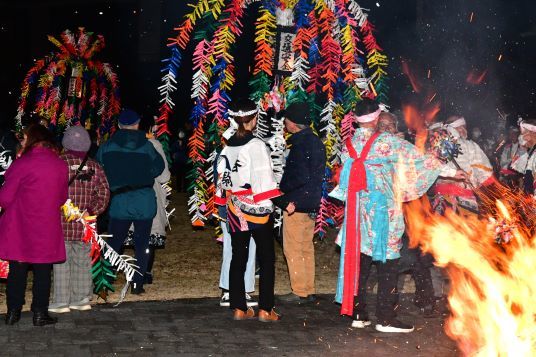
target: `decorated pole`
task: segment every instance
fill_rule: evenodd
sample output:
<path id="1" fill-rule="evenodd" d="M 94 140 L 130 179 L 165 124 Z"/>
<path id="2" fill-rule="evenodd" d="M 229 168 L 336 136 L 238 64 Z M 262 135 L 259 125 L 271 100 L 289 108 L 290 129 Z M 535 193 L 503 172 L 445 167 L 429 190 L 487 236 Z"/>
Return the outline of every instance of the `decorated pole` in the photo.
<path id="1" fill-rule="evenodd" d="M 189 208 L 192 224 L 201 228 L 213 213 L 213 162 L 222 144 L 221 135 L 229 125 L 227 110 L 235 80 L 234 55 L 235 44 L 243 30 L 242 20 L 246 12 L 256 12 L 254 65 L 251 70 L 250 97 L 258 103 L 260 111 L 257 134 L 271 147 L 276 174 L 279 178 L 283 171 L 285 146 L 282 120 L 277 113 L 292 102 L 305 101 L 310 105 L 314 129 L 322 139 L 327 149 L 327 165 L 323 187 L 323 198 L 317 221 L 316 233 L 323 235 L 328 224 L 340 215 L 340 208 L 327 200 L 327 194 L 332 188 L 333 171 L 340 163 L 342 140 L 352 135 L 352 111 L 363 97 L 375 98 L 382 103 L 387 101 L 386 67 L 387 60 L 373 34 L 373 28 L 364 10 L 353 0 L 199 0 L 176 30 L 176 36 L 169 39 L 170 57 L 164 61 L 162 84 L 159 88 L 161 99 L 160 113 L 158 121 L 158 136 L 165 144 L 169 137 L 168 123 L 173 112 L 173 93 L 177 87 L 177 74 L 182 58 L 189 43 L 195 41 L 193 60 L 194 68 L 192 91 L 193 108 L 190 117 L 194 130 L 189 142 L 189 155 L 192 169 L 188 176 L 190 197 Z"/>
<path id="2" fill-rule="evenodd" d="M 31 113 L 36 113 L 52 131 L 58 135 L 62 134 L 66 127 L 73 125 L 81 125 L 95 133 L 99 141 L 104 141 L 114 129 L 114 121 L 121 108 L 119 96 L 119 85 L 117 76 L 110 64 L 102 62 L 95 57 L 105 46 L 104 37 L 87 31 L 83 28 L 79 28 L 77 32 L 65 30 L 58 39 L 52 36 L 48 36 L 49 41 L 56 47 L 56 51 L 41 59 L 37 60 L 32 68 L 28 72 L 23 82 L 16 119 L 16 125 L 18 133 L 22 128 L 24 115 Z"/>

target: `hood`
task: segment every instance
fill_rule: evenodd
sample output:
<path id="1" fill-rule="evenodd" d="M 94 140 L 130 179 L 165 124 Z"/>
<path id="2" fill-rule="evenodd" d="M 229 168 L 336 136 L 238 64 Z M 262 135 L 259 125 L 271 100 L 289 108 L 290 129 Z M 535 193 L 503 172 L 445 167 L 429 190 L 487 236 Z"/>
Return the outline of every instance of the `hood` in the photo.
<path id="1" fill-rule="evenodd" d="M 148 139 L 146 138 L 145 133 L 139 130 L 121 129 L 115 133 L 111 139 L 111 141 L 123 148 L 131 150 L 134 150 L 139 148 L 146 144 Z"/>

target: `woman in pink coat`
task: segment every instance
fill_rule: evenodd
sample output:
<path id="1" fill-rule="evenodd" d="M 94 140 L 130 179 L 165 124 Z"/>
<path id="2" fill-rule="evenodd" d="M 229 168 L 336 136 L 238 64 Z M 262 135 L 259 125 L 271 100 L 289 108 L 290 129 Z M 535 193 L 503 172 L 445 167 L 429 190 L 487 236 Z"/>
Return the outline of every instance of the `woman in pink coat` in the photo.
<path id="1" fill-rule="evenodd" d="M 24 300 L 28 271 L 31 266 L 34 272 L 32 310 L 34 314 L 33 322 L 36 327 L 56 323 L 57 319 L 48 316 L 48 308 L 51 283 L 52 264 L 65 261 L 66 257 L 61 222 L 60 208 L 66 201 L 68 194 L 68 169 L 66 163 L 59 158 L 53 135 L 44 126 L 33 124 L 25 131 L 23 145 L 20 157 L 10 166 L 5 175 L 5 182 L 0 191 L 0 205 L 3 213 L 0 218 L 0 259 L 9 261 L 9 273 L 7 281 L 7 305 L 8 311 L 4 321 L 8 325 L 12 325 L 19 321 Z"/>

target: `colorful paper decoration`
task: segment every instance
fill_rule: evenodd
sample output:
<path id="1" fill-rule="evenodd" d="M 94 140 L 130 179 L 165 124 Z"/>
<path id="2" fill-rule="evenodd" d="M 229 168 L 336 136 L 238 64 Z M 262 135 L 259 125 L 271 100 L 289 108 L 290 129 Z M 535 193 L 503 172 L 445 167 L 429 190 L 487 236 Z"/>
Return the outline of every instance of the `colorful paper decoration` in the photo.
<path id="1" fill-rule="evenodd" d="M 82 125 L 87 129 L 95 132 L 99 141 L 104 141 L 114 129 L 114 121 L 121 108 L 119 96 L 118 79 L 110 64 L 101 62 L 94 57 L 105 47 L 103 36 L 88 32 L 83 28 L 79 28 L 76 34 L 66 29 L 61 35 L 59 39 L 48 35 L 49 41 L 57 47 L 56 51 L 45 57 L 36 61 L 34 66 L 30 69 L 23 81 L 16 120 L 17 130 L 22 130 L 22 117 L 29 112 L 36 112 L 42 118 L 46 120 L 50 129 L 60 135 L 66 127 L 73 125 Z"/>
<path id="2" fill-rule="evenodd" d="M 234 84 L 234 45 L 242 33 L 242 18 L 246 12 L 257 12 L 255 27 L 255 62 L 251 69 L 250 91 L 252 99 L 258 102 L 261 115 L 258 122 L 257 135 L 266 140 L 273 151 L 272 157 L 279 176 L 284 165 L 283 122 L 277 114 L 284 106 L 296 101 L 306 101 L 310 104 L 314 127 L 325 143 L 328 157 L 323 188 L 324 196 L 318 218 L 316 232 L 323 236 L 328 222 L 336 222 L 341 216 L 341 209 L 327 200 L 327 194 L 332 188 L 332 170 L 340 164 L 341 141 L 353 134 L 351 112 L 363 97 L 377 98 L 379 102 L 386 102 L 388 89 L 386 73 L 387 61 L 373 34 L 373 28 L 364 10 L 353 0 L 200 0 L 192 5 L 182 24 L 175 28 L 176 36 L 169 39 L 170 57 L 164 61 L 159 124 L 159 138 L 165 142 L 169 134 L 167 125 L 173 109 L 172 95 L 177 86 L 177 73 L 182 56 L 191 40 L 195 41 L 193 60 L 194 70 L 192 89 L 193 108 L 190 117 L 195 129 L 189 144 L 192 169 L 189 175 L 190 213 L 193 226 L 202 227 L 214 208 L 212 198 L 213 186 L 212 167 L 216 152 L 221 148 L 221 135 L 228 126 L 227 108 L 231 99 L 229 94 Z M 290 76 L 283 77 L 276 71 L 279 59 L 275 59 L 278 27 L 283 26 L 285 31 L 295 35 L 292 44 L 293 55 Z"/>

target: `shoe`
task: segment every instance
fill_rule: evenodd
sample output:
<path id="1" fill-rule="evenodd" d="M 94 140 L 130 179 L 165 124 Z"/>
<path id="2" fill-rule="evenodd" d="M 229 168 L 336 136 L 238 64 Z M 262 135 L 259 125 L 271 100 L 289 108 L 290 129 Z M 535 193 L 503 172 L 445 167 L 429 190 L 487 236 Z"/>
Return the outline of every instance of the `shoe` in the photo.
<path id="1" fill-rule="evenodd" d="M 42 326 L 55 324 L 57 323 L 58 319 L 49 315 L 48 312 L 34 312 L 33 321 L 33 325 L 36 326 Z"/>
<path id="2" fill-rule="evenodd" d="M 441 314 L 438 307 L 436 303 L 435 302 L 430 304 L 429 304 L 419 309 L 421 313 L 424 318 L 436 318 L 440 316 Z"/>
<path id="3" fill-rule="evenodd" d="M 375 329 L 380 332 L 393 333 L 409 333 L 414 331 L 414 326 L 407 324 L 404 323 L 395 319 L 391 321 L 387 322 L 383 322 L 376 324 Z"/>
<path id="4" fill-rule="evenodd" d="M 364 313 L 360 314 L 355 314 L 354 318 L 352 322 L 351 327 L 356 328 L 364 328 L 371 325 L 371 322 L 368 317 L 368 314 Z"/>
<path id="5" fill-rule="evenodd" d="M 248 308 L 246 312 L 245 312 L 242 310 L 238 309 L 234 309 L 234 314 L 233 319 L 237 321 L 246 320 L 255 318 L 255 310 L 254 312 L 253 308 Z"/>
<path id="6" fill-rule="evenodd" d="M 140 295 L 144 293 L 145 293 L 145 291 L 142 284 L 137 283 L 133 283 L 131 289 L 131 293 L 134 295 Z"/>
<path id="7" fill-rule="evenodd" d="M 11 326 L 15 324 L 20 320 L 21 314 L 21 310 L 8 310 L 7 314 L 5 316 L 5 324 Z"/>
<path id="8" fill-rule="evenodd" d="M 261 309 L 259 312 L 258 320 L 262 322 L 276 322 L 280 320 L 281 319 L 281 315 L 277 314 L 273 308 L 270 312 Z"/>
<path id="9" fill-rule="evenodd" d="M 144 284 L 152 284 L 153 282 L 153 274 L 150 272 L 146 272 L 144 278 Z"/>
<path id="10" fill-rule="evenodd" d="M 70 312 L 70 307 L 65 305 L 61 305 L 63 306 L 54 307 L 50 307 L 48 308 L 48 312 L 55 313 L 66 313 Z"/>
<path id="11" fill-rule="evenodd" d="M 71 305 L 68 307 L 72 310 L 82 311 L 86 311 L 91 310 L 91 305 L 89 304 L 81 304 L 79 305 Z M 50 309 L 49 310 L 50 312 Z"/>
<path id="12" fill-rule="evenodd" d="M 303 299 L 307 299 L 303 297 L 301 297 L 293 293 L 289 293 L 287 294 L 281 295 L 277 298 L 281 301 L 284 302 L 296 303 L 300 303 Z"/>
<path id="13" fill-rule="evenodd" d="M 229 294 L 228 292 L 224 292 L 220 300 L 220 306 L 223 307 L 229 307 L 230 305 L 230 299 Z"/>
<path id="14" fill-rule="evenodd" d="M 251 307 L 258 306 L 258 302 L 253 299 L 247 292 L 245 295 L 246 299 L 246 303 L 248 307 Z"/>
<path id="15" fill-rule="evenodd" d="M 297 295 L 293 293 L 288 293 L 290 294 L 281 295 L 278 297 L 279 301 L 287 303 L 296 303 L 300 305 L 316 302 L 316 298 L 315 296 L 311 294 L 306 297 L 302 297 Z"/>

